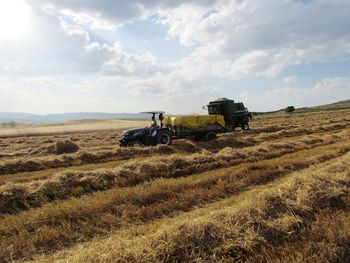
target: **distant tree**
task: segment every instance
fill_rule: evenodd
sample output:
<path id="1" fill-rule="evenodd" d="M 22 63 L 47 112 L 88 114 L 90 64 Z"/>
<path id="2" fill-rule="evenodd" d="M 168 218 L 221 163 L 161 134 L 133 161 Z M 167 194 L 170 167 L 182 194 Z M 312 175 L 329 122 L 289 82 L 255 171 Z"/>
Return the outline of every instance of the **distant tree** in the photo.
<path id="1" fill-rule="evenodd" d="M 285 108 L 285 112 L 290 114 L 291 117 L 291 114 L 295 111 L 295 107 L 293 106 L 289 106 Z"/>

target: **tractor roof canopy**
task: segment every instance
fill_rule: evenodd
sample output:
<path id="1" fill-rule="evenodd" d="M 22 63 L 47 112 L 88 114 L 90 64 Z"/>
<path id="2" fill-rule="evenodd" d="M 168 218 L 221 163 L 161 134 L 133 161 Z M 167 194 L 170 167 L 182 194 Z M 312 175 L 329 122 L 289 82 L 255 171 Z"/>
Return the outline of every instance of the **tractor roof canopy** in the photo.
<path id="1" fill-rule="evenodd" d="M 141 112 L 139 113 L 146 114 L 162 114 L 160 113 L 164 114 L 166 112 L 162 111 L 150 111 L 148 112 Z"/>
<path id="2" fill-rule="evenodd" d="M 152 120 L 155 120 L 156 115 L 159 114 L 158 120 L 159 119 L 161 122 L 164 118 L 164 116 L 165 112 L 163 111 L 151 111 L 149 112 L 142 112 L 140 113 L 147 114 L 151 114 L 152 116 Z"/>

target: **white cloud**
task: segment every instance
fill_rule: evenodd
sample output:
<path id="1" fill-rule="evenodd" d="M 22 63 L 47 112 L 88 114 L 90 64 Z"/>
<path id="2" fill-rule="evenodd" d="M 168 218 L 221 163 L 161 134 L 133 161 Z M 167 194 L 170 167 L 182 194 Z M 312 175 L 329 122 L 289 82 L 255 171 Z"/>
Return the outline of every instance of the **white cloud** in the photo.
<path id="1" fill-rule="evenodd" d="M 76 65 L 67 68 L 73 72 L 75 66 L 79 72 L 102 70 L 111 74 L 134 74 L 138 71 L 152 73 L 157 71 L 163 73 L 175 70 L 183 77 L 192 80 L 203 75 L 221 78 L 236 79 L 258 77 L 274 78 L 286 67 L 307 62 L 327 62 L 342 59 L 350 56 L 350 34 L 349 30 L 350 2 L 342 0 L 333 1 L 327 0 L 312 2 L 306 5 L 299 1 L 287 1 L 277 2 L 272 0 L 256 1 L 251 0 L 241 1 L 226 0 L 216 1 L 177 1 L 106 1 L 99 3 L 95 1 L 42 1 L 37 2 L 45 6 L 46 12 L 51 14 L 50 19 L 41 15 L 43 25 L 49 19 L 51 31 L 46 37 L 47 45 L 57 49 L 58 53 L 63 52 L 59 59 L 66 59 L 61 63 L 52 63 L 53 71 L 64 65 Z M 142 19 L 153 14 L 159 15 L 159 23 L 167 27 L 169 36 L 179 39 L 180 43 L 194 47 L 195 51 L 187 57 L 174 63 L 166 65 L 151 53 L 137 54 L 130 54 L 114 52 L 110 44 L 92 40 L 91 33 L 84 27 L 110 30 L 136 19 Z M 53 24 L 55 19 L 59 21 L 60 26 L 68 37 L 60 36 L 59 28 Z M 54 52 L 47 51 L 48 55 Z"/>
<path id="2" fill-rule="evenodd" d="M 21 78 L 11 77 L 13 78 L 0 79 L 0 95 L 1 111 L 20 111 L 44 114 L 49 113 L 88 111 L 125 112 L 135 112 L 158 109 L 174 113 L 187 113 L 200 111 L 200 106 L 205 104 L 208 99 L 199 97 L 204 91 L 209 96 L 213 96 L 211 90 L 198 84 L 180 80 L 176 76 L 168 75 L 157 74 L 148 76 L 140 76 L 131 78 L 123 76 L 104 76 L 100 75 L 91 77 L 76 77 L 67 78 L 67 76 L 42 76 Z M 193 96 L 198 96 L 195 104 L 190 104 L 186 102 L 194 99 Z M 23 87 L 19 90 L 15 88 L 19 86 Z"/>
<path id="3" fill-rule="evenodd" d="M 181 5 L 186 2 L 189 3 L 193 3 L 199 7 L 213 4 L 213 1 L 207 0 L 203 0 L 199 1 L 195 0 L 150 0 L 144 1 L 140 0 L 138 1 L 108 0 L 101 1 L 91 0 L 37 0 L 35 4 L 39 6 L 49 7 L 49 10 L 55 9 L 58 12 L 72 19 L 76 23 L 82 25 L 88 25 L 93 29 L 100 29 L 110 31 L 114 30 L 126 23 L 139 19 L 143 19 L 148 17 L 162 9 L 171 9 Z"/>
<path id="4" fill-rule="evenodd" d="M 337 77 L 335 78 L 327 78 L 323 80 L 315 85 L 314 90 L 316 92 L 332 92 L 336 93 L 341 92 L 347 94 L 347 97 L 350 97 L 350 77 Z"/>
<path id="5" fill-rule="evenodd" d="M 68 18 L 69 18 L 75 23 L 81 25 L 87 25 L 92 29 L 100 29 L 108 31 L 114 31 L 118 26 L 114 23 L 109 21 L 102 18 L 100 13 L 99 13 L 94 16 L 89 14 L 84 13 L 80 13 L 74 12 L 68 9 L 63 9 L 61 13 Z"/>
<path id="6" fill-rule="evenodd" d="M 156 73 L 159 69 L 157 63 L 157 58 L 153 54 L 149 52 L 142 54 L 131 53 L 123 51 L 119 43 L 116 43 L 113 49 L 114 53 L 112 58 L 103 64 L 102 73 L 111 75 L 134 76 L 138 76 L 142 75 Z"/>
<path id="7" fill-rule="evenodd" d="M 120 102 L 131 98 L 137 100 L 137 106 L 148 105 L 167 107 L 172 111 L 182 112 L 198 106 L 194 105 L 177 108 L 175 102 L 187 105 L 189 100 L 200 104 L 209 97 L 220 97 L 212 91 L 229 93 L 231 83 L 261 78 L 270 80 L 269 90 L 245 91 L 240 97 L 255 109 L 275 109 L 292 103 L 298 106 L 321 103 L 349 97 L 348 77 L 338 78 L 326 78 L 313 87 L 298 87 L 299 74 L 278 80 L 279 74 L 289 66 L 317 62 L 326 63 L 350 59 L 350 2 L 346 0 L 328 0 L 312 1 L 306 5 L 301 1 L 290 0 L 278 1 L 271 0 L 253 1 L 220 0 L 216 1 L 174 0 L 122 1 L 70 0 L 39 0 L 31 3 L 32 32 L 25 40 L 9 44 L 0 41 L 0 73 L 9 77 L 0 82 L 1 96 L 7 96 L 13 105 L 26 105 L 31 109 L 36 109 L 34 103 L 24 102 L 26 98 L 40 95 L 48 111 L 57 111 L 64 105 L 63 109 L 84 110 L 88 101 L 95 109 L 118 111 L 117 105 L 113 107 L 113 99 L 130 110 L 129 106 Z M 178 41 L 179 45 L 188 46 L 193 52 L 175 61 L 167 61 L 144 49 L 139 52 L 130 50 L 128 46 L 121 46 L 118 33 L 124 25 L 137 21 L 135 28 L 136 32 L 145 20 L 158 21 L 158 26 L 165 28 L 169 38 Z M 284 86 L 271 89 L 277 82 Z M 8 89 L 18 89 L 18 93 L 11 93 Z M 173 52 L 170 48 L 164 52 Z M 19 100 L 14 102 L 17 95 Z"/>
<path id="8" fill-rule="evenodd" d="M 285 84 L 289 84 L 297 81 L 298 77 L 296 76 L 288 76 L 284 78 L 283 81 Z"/>
<path id="9" fill-rule="evenodd" d="M 138 54 L 124 51 L 121 46 L 117 42 L 112 45 L 107 43 L 102 40 L 97 38 L 83 26 L 72 21 L 58 13 L 50 7 L 46 7 L 46 10 L 39 9 L 35 9 L 36 17 L 36 31 L 32 31 L 32 36 L 22 43 L 11 43 L 7 45 L 0 42 L 0 73 L 15 74 L 20 76 L 25 75 L 35 76 L 40 75 L 83 74 L 95 74 L 100 72 L 104 74 L 135 75 L 141 75 L 156 71 L 157 66 L 157 58 L 149 52 Z"/>
<path id="10" fill-rule="evenodd" d="M 256 1 L 252 0 L 240 1 L 222 0 L 210 6 L 198 7 L 192 4 L 184 4 L 172 10 L 160 10 L 160 21 L 168 27 L 168 33 L 173 37 L 177 37 L 183 45 L 200 46 L 190 58 L 194 60 L 199 60 L 209 65 L 200 67 L 210 67 L 215 64 L 215 69 L 210 71 L 210 73 L 233 78 L 251 76 L 264 76 L 270 78 L 277 76 L 283 69 L 291 65 L 296 65 L 307 62 L 329 62 L 349 58 L 350 52 L 350 33 L 349 29 L 350 23 L 350 2 L 345 0 L 331 1 L 314 1 L 306 5 L 301 1 L 276 1 L 272 0 Z M 209 52 L 216 55 L 210 57 Z"/>
<path id="11" fill-rule="evenodd" d="M 142 14 L 142 10 L 141 5 L 134 1 L 108 0 L 103 1 L 85 0 L 77 0 L 73 1 L 65 0 L 39 0 L 34 4 L 40 7 L 49 5 L 51 10 L 65 16 L 69 17 L 76 23 L 82 25 L 88 25 L 94 28 L 99 29 L 112 30 L 124 23 L 140 17 Z"/>
<path id="12" fill-rule="evenodd" d="M 63 18 L 59 17 L 60 25 L 63 29 L 65 33 L 69 36 L 76 36 L 81 37 L 86 40 L 86 45 L 89 41 L 89 33 L 80 26 L 79 25 L 71 24 Z"/>

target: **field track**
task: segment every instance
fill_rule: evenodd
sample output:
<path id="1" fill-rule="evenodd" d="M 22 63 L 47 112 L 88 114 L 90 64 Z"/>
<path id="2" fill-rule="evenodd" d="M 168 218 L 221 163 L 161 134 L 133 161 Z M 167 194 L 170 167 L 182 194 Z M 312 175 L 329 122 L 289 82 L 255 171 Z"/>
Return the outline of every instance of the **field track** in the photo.
<path id="1" fill-rule="evenodd" d="M 350 111 L 333 111 L 301 115 L 255 118 L 251 124 L 251 130 L 219 135 L 217 140 L 206 142 L 195 142 L 188 140 L 175 141 L 172 147 L 120 148 L 115 144 L 119 134 L 111 131 L 5 138 L 0 138 L 0 262 L 22 261 L 45 262 L 110 262 L 123 261 L 138 262 L 209 261 L 236 262 L 350 262 L 350 154 Z M 52 150 L 56 142 L 65 140 L 73 142 L 80 147 L 76 152 L 59 154 Z"/>

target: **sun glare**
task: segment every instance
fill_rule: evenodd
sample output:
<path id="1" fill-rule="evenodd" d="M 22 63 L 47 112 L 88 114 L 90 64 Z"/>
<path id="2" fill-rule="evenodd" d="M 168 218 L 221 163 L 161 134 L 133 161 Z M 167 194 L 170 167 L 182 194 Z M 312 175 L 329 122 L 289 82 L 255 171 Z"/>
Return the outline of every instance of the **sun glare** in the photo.
<path id="1" fill-rule="evenodd" d="M 0 0 L 0 40 L 17 40 L 23 36 L 29 31 L 30 25 L 30 6 L 25 3 L 24 1 L 20 0 Z"/>

